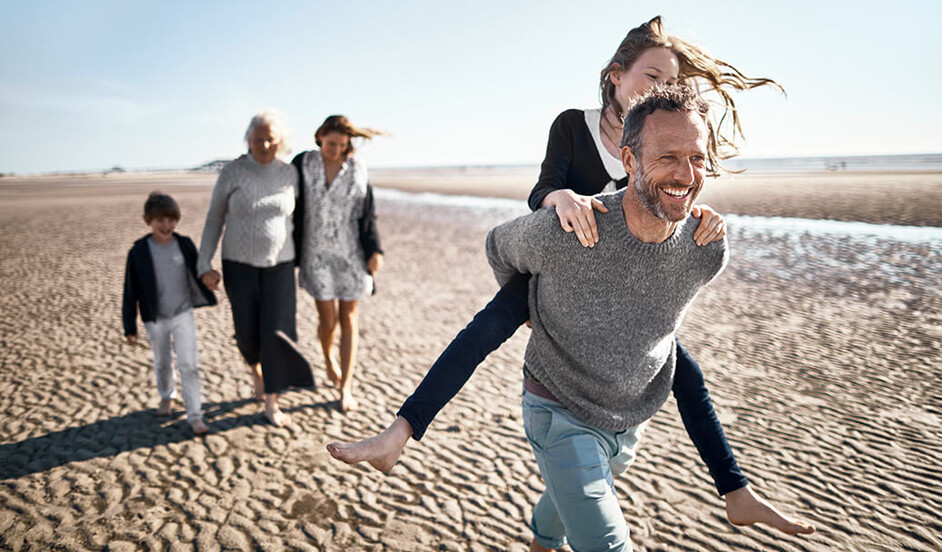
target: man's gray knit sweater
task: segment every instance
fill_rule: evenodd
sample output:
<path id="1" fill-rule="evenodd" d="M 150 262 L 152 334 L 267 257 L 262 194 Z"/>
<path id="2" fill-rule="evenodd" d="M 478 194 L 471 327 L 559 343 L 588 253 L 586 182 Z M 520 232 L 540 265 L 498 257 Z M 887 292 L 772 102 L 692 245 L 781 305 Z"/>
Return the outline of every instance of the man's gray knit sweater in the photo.
<path id="1" fill-rule="evenodd" d="M 225 225 L 225 232 L 222 242 L 222 259 L 238 262 L 261 268 L 271 267 L 294 259 L 293 226 L 292 218 L 298 187 L 298 174 L 294 167 L 277 159 L 267 164 L 260 164 L 246 153 L 224 166 L 214 187 L 202 234 L 196 271 L 201 275 L 212 269 L 211 261 Z"/>
<path id="2" fill-rule="evenodd" d="M 644 243 L 632 235 L 626 226 L 622 205 L 623 191 L 600 197 L 609 213 L 596 213 L 600 241 L 592 248 L 584 248 L 573 235 L 563 232 L 553 209 L 544 209 L 493 228 L 486 240 L 487 257 L 501 286 L 516 272 L 532 273 L 529 296 L 532 331 L 525 355 L 526 368 L 571 412 L 586 423 L 599 428 L 620 431 L 653 417 L 671 390 L 675 360 L 674 334 L 699 290 L 722 270 L 727 260 L 726 240 L 697 247 L 692 236 L 699 220 L 691 217 L 678 223 L 673 235 L 660 244 Z"/>

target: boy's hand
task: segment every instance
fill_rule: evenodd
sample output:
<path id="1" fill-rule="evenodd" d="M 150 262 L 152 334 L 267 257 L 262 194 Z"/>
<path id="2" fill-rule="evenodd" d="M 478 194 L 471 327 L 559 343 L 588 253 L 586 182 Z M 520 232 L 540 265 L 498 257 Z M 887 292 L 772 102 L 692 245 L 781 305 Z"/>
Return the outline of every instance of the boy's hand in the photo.
<path id="1" fill-rule="evenodd" d="M 202 282 L 210 291 L 217 291 L 221 277 L 218 271 L 214 270 L 211 270 L 199 276 Z"/>
<path id="2" fill-rule="evenodd" d="M 128 344 L 133 345 L 137 345 L 138 341 L 137 335 L 126 335 L 125 337 L 127 341 Z"/>

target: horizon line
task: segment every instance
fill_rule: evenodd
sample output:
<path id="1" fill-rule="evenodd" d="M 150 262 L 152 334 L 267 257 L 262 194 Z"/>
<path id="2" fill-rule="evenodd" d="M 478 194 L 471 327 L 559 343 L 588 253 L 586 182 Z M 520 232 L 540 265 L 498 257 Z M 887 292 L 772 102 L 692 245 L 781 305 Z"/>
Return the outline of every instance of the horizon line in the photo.
<path id="1" fill-rule="evenodd" d="M 116 164 L 109 168 L 89 169 L 66 169 L 23 173 L 0 171 L 0 178 L 23 176 L 59 176 L 72 174 L 79 175 L 107 173 L 190 172 L 216 172 L 202 168 L 217 163 L 228 163 L 236 158 L 212 160 L 192 167 L 143 167 L 127 168 Z M 829 155 L 806 155 L 771 157 L 767 156 L 737 156 L 722 161 L 726 163 L 748 161 L 814 160 L 845 160 L 871 158 L 892 158 L 922 156 L 926 157 L 937 156 L 942 157 L 942 152 L 923 152 L 917 153 L 870 154 Z M 461 163 L 434 165 L 404 165 L 398 166 L 382 165 L 370 167 L 370 171 L 381 170 L 433 170 L 437 169 L 448 170 L 478 168 L 527 168 L 539 166 L 542 162 L 529 162 L 525 163 Z"/>

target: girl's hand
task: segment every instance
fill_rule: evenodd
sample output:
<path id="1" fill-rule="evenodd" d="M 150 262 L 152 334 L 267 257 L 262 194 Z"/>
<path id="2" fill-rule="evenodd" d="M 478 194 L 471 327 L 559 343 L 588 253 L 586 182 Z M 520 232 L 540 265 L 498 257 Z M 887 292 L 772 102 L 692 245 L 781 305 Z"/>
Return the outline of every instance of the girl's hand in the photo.
<path id="1" fill-rule="evenodd" d="M 699 246 L 707 245 L 712 242 L 722 240 L 726 235 L 726 228 L 725 221 L 721 215 L 707 205 L 694 205 L 690 213 L 695 217 L 700 217 L 701 220 L 693 236 L 695 243 Z"/>
<path id="2" fill-rule="evenodd" d="M 554 205 L 562 227 L 567 232 L 575 232 L 578 239 L 584 247 L 593 247 L 599 240 L 598 231 L 594 215 L 594 209 L 607 214 L 608 210 L 596 197 L 579 195 L 570 190 L 557 190 L 547 195 L 543 202 L 543 206 Z"/>
<path id="3" fill-rule="evenodd" d="M 382 268 L 383 264 L 383 255 L 377 252 L 373 254 L 367 263 L 367 270 L 370 274 L 375 276 L 378 271 Z"/>

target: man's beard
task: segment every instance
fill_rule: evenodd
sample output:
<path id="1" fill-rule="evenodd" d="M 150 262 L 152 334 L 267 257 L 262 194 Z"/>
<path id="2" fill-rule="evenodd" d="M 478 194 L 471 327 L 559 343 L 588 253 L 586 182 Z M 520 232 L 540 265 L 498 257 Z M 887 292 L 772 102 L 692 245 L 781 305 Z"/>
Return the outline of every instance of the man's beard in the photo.
<path id="1" fill-rule="evenodd" d="M 638 197 L 641 201 L 642 205 L 658 218 L 672 222 L 665 210 L 658 196 L 658 192 L 655 186 L 651 185 L 639 164 L 637 172 L 634 181 L 634 188 Z"/>

